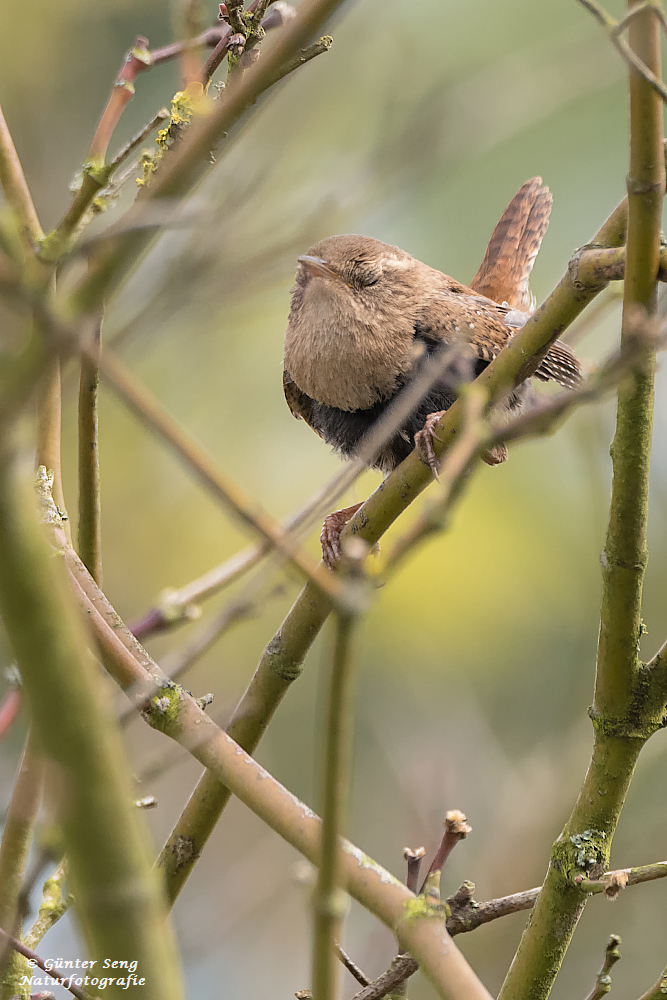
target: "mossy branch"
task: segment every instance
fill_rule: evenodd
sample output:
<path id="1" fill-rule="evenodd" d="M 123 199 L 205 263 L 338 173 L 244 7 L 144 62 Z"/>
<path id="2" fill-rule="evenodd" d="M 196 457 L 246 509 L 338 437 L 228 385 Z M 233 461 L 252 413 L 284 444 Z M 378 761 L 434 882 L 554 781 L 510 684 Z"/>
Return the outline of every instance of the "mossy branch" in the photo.
<path id="1" fill-rule="evenodd" d="M 206 767 L 219 786 L 223 786 L 243 802 L 270 827 L 314 864 L 319 864 L 321 848 L 321 821 L 311 810 L 278 782 L 210 719 L 194 697 L 168 679 L 129 633 L 115 613 L 113 628 L 99 609 L 109 605 L 78 560 L 77 577 L 84 585 L 75 584 L 75 593 L 92 631 L 105 666 L 117 682 L 143 710 L 144 717 L 151 726 L 179 743 Z M 431 916 L 404 909 L 415 897 L 408 889 L 347 840 L 342 842 L 341 885 L 396 933 L 402 946 L 414 954 L 440 995 L 447 1000 L 491 1000 L 489 995 L 458 950 L 451 945 L 443 920 L 433 920 Z M 192 839 L 181 839 L 173 848 L 180 858 L 193 856 L 195 845 Z M 75 554 L 65 551 L 66 561 L 76 560 Z M 88 594 L 98 594 L 94 604 Z"/>
<path id="2" fill-rule="evenodd" d="M 20 933 L 23 915 L 19 911 L 19 902 L 34 832 L 35 823 L 41 800 L 44 778 L 44 767 L 33 732 L 28 737 L 5 818 L 0 849 L 0 926 L 8 928 L 11 933 Z M 27 999 L 30 991 L 21 987 L 22 978 L 28 970 L 25 961 L 16 953 L 9 951 L 0 943 L 0 999 L 7 1000 L 17 995 Z"/>
<path id="3" fill-rule="evenodd" d="M 330 612 L 332 604 L 311 584 L 307 584 L 263 654 L 247 689 L 236 708 L 228 732 L 249 753 L 253 753 L 273 715 L 292 682 L 300 676 L 305 658 Z M 229 791 L 210 774 L 205 772 L 191 796 L 162 853 L 160 863 L 165 872 L 169 897 L 173 901 L 181 890 L 229 799 Z M 522 341 L 522 330 L 515 339 L 520 345 L 497 378 L 498 386 L 507 384 L 508 378 L 518 380 L 532 348 L 544 353 L 544 345 L 552 342 L 603 287 L 596 283 L 589 288 L 576 279 L 570 267 L 557 288 L 529 323 L 527 342 Z M 432 480 L 430 472 L 414 452 L 373 494 L 345 529 L 344 536 L 354 532 L 373 545 L 396 518 Z M 627 221 L 627 198 L 613 212 L 595 236 L 593 242 L 615 246 L 624 240 Z M 458 413 L 455 409 L 454 418 L 444 419 L 440 427 L 449 427 L 451 431 L 436 448 L 441 455 L 449 445 L 457 425 Z M 181 864 L 175 864 L 176 848 L 183 838 L 193 845 L 192 856 Z M 506 349 L 488 368 L 492 373 L 503 365 Z"/>
<path id="4" fill-rule="evenodd" d="M 140 201 L 182 197 L 189 191 L 210 165 L 211 153 L 226 135 L 274 82 L 290 59 L 309 43 L 323 23 L 344 0 L 307 0 L 299 8 L 297 16 L 277 33 L 274 43 L 233 88 L 227 89 L 208 115 L 200 117 L 190 125 L 180 144 L 170 152 L 153 176 L 149 187 Z M 90 272 L 80 283 L 70 299 L 69 308 L 75 313 L 85 313 L 96 308 L 129 271 L 140 254 L 146 249 L 154 235 L 132 227 L 133 214 L 141 209 L 139 203 L 136 209 L 130 209 L 126 217 L 128 231 L 109 246 L 103 247 L 94 255 Z"/>
<path id="5" fill-rule="evenodd" d="M 18 476 L 8 438 L 3 439 L 0 457 L 0 612 L 24 681 L 24 689 L 43 754 L 53 769 L 52 787 L 58 801 L 77 903 L 77 911 L 92 957 L 101 961 L 110 954 L 130 960 L 137 959 L 146 979 L 147 996 L 164 999 L 182 996 L 174 949 L 164 921 L 165 913 L 159 886 L 151 871 L 147 838 L 139 812 L 132 805 L 131 781 L 120 738 L 102 706 L 99 683 L 67 595 L 67 583 L 37 521 L 34 498 Z M 43 498 L 49 499 L 51 516 L 60 520 L 42 478 Z"/>
<path id="6" fill-rule="evenodd" d="M 664 693 L 656 700 L 649 692 L 637 658 L 641 627 L 641 596 L 646 556 L 646 526 L 653 389 L 654 358 L 651 351 L 619 388 L 616 434 L 612 448 L 614 475 L 608 532 L 603 559 L 603 588 L 594 703 L 592 714 L 595 730 L 591 763 L 568 822 L 554 846 L 546 880 L 498 999 L 515 1000 L 528 996 L 540 1000 L 548 995 L 586 901 L 582 886 L 574 881 L 578 874 L 594 878 L 608 866 L 612 839 L 640 750 L 650 735 L 663 725 Z M 651 311 L 659 267 L 661 206 L 665 183 L 662 126 L 662 105 L 659 96 L 643 76 L 630 70 L 630 169 L 628 181 L 628 223 L 622 347 L 626 344 L 639 309 Z M 649 7 L 631 20 L 630 39 L 636 53 L 655 73 L 660 73 L 660 21 Z"/>

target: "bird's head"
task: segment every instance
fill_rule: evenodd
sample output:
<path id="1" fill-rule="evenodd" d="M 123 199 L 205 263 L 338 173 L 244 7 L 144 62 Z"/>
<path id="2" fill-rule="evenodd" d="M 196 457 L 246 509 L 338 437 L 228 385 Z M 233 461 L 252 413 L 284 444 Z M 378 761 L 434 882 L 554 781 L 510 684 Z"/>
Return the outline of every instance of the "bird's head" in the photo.
<path id="1" fill-rule="evenodd" d="M 404 284 L 405 275 L 420 264 L 412 256 L 399 248 L 369 237 L 354 235 L 341 235 L 324 239 L 309 249 L 308 253 L 298 258 L 297 284 L 303 286 L 320 281 L 329 282 L 328 289 L 333 289 L 362 301 L 369 301 L 376 309 L 386 295 L 394 295 L 397 290 L 395 286 Z M 326 286 L 318 285 L 323 292 Z"/>
<path id="2" fill-rule="evenodd" d="M 426 267 L 399 248 L 368 237 L 353 235 L 340 235 L 324 239 L 299 258 L 285 345 L 285 366 L 302 390 L 318 401 L 347 410 L 366 408 L 394 393 L 399 378 L 411 364 L 414 351 L 414 315 L 419 285 L 415 280 L 415 269 Z"/>

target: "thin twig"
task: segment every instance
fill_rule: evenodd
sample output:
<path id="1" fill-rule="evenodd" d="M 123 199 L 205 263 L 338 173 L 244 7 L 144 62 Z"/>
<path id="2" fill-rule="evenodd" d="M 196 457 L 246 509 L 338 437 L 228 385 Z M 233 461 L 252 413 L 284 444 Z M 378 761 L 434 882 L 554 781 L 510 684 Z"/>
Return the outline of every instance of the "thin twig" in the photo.
<path id="1" fill-rule="evenodd" d="M 473 899 L 474 887 L 473 883 L 465 883 L 454 896 L 448 898 L 451 914 L 447 919 L 447 929 L 451 936 L 470 932 L 482 925 L 512 914 L 531 909 L 540 894 L 541 886 L 532 889 L 480 903 Z M 353 1000 L 380 1000 L 417 971 L 418 965 L 409 954 L 395 958 L 389 969 L 371 983 L 368 989 L 356 993 Z M 656 864 L 609 872 L 589 890 L 596 894 L 602 894 L 609 883 L 621 875 L 625 876 L 627 885 L 631 886 L 667 876 L 667 862 L 660 862 Z M 642 1000 L 661 1000 L 657 994 L 649 993 Z"/>
<path id="2" fill-rule="evenodd" d="M 32 729 L 28 736 L 17 774 L 6 816 L 0 844 L 0 922 L 9 928 L 12 934 L 20 933 L 23 916 L 20 903 L 22 886 L 32 844 L 35 824 L 41 801 L 44 779 L 44 762 L 40 754 L 36 735 Z M 12 968 L 3 956 L 8 944 L 0 941 L 0 968 L 6 977 L 5 988 L 9 989 L 9 984 L 17 985 L 21 975 L 26 969 Z"/>
<path id="3" fill-rule="evenodd" d="M 31 928 L 23 937 L 23 943 L 30 948 L 34 948 L 41 940 L 52 926 L 66 913 L 73 901 L 71 894 L 65 894 L 63 888 L 68 876 L 68 863 L 66 857 L 63 857 L 54 872 L 45 882 L 43 888 L 43 899 L 36 918 Z"/>
<path id="4" fill-rule="evenodd" d="M 218 727 L 189 693 L 169 681 L 143 649 L 137 657 L 122 643 L 121 634 L 129 635 L 114 612 L 114 628 L 106 621 L 77 583 L 75 589 L 108 670 L 120 686 L 144 706 L 144 717 L 149 724 L 182 745 L 208 769 L 215 780 L 226 787 L 314 864 L 321 854 L 321 823 L 308 807 L 285 789 Z M 396 927 L 402 944 L 416 956 L 441 995 L 456 1000 L 490 1000 L 490 996 L 456 948 L 449 945 L 443 949 L 444 927 L 431 920 L 401 921 L 404 902 L 415 897 L 407 888 L 350 843 L 342 840 L 342 883 L 350 893 L 390 926 Z M 144 692 L 150 690 L 161 679 L 160 692 L 146 704 Z M 95 583 L 81 564 L 80 573 L 88 578 L 87 590 L 95 591 Z M 186 853 L 194 846 L 185 837 L 180 849 Z M 58 547 L 62 549 L 65 541 L 56 534 Z"/>
<path id="5" fill-rule="evenodd" d="M 285 530 L 299 535 L 313 524 L 354 482 L 368 467 L 434 385 L 461 350 L 461 344 L 457 342 L 442 348 L 426 358 L 421 371 L 384 412 L 365 435 L 343 468 L 338 472 L 310 499 L 306 505 L 286 522 Z M 167 592 L 158 603 L 130 627 L 137 637 L 141 639 L 191 619 L 194 606 L 233 583 L 255 566 L 270 552 L 270 545 L 262 545 L 246 548 L 199 578 L 177 590 Z"/>
<path id="6" fill-rule="evenodd" d="M 283 527 L 256 502 L 248 497 L 217 468 L 205 453 L 167 413 L 143 385 L 109 351 L 105 351 L 100 360 L 100 374 L 121 400 L 146 427 L 165 441 L 210 492 L 237 515 L 245 525 L 273 546 L 287 558 L 290 563 L 335 601 L 342 597 L 343 591 L 340 581 L 309 557 Z"/>
<path id="7" fill-rule="evenodd" d="M 339 842 L 346 820 L 353 731 L 352 677 L 352 643 L 355 621 L 352 615 L 338 613 L 335 618 L 335 631 L 324 737 L 324 754 L 322 792 L 323 805 L 320 862 L 317 880 L 313 895 L 313 911 L 314 915 L 312 988 L 314 1000 L 334 1000 L 337 993 L 337 965 L 335 958 L 334 946 L 346 907 L 345 897 L 340 884 L 342 854 Z"/>
<path id="8" fill-rule="evenodd" d="M 613 18 L 597 0 L 578 0 L 587 9 L 606 30 L 611 42 L 628 65 L 644 78 L 659 95 L 663 101 L 667 103 L 667 89 L 658 75 L 634 52 L 632 48 L 620 33 L 623 29 L 637 14 L 649 12 L 656 16 L 663 28 L 667 27 L 664 13 L 657 3 L 647 2 L 638 4 L 636 9 L 632 9 L 620 22 Z"/>
<path id="9" fill-rule="evenodd" d="M 338 942 L 334 942 L 334 951 L 339 960 L 352 976 L 361 986 L 365 986 L 369 985 L 371 981 L 365 974 L 356 964 Z"/>
<path id="10" fill-rule="evenodd" d="M 184 195 L 211 165 L 211 152 L 232 128 L 253 106 L 257 100 L 275 81 L 277 72 L 303 47 L 307 45 L 326 19 L 344 0 L 307 0 L 299 8 L 298 14 L 278 35 L 275 44 L 244 76 L 237 86 L 226 90 L 207 115 L 198 117 L 189 127 L 182 141 L 161 162 L 144 197 L 153 201 Z M 69 303 L 75 314 L 85 313 L 100 303 L 127 273 L 136 257 L 149 243 L 154 235 L 134 231 L 128 233 L 111 248 L 106 248 L 97 255 L 94 268 L 73 290 Z"/>
<path id="11" fill-rule="evenodd" d="M 472 828 L 468 824 L 465 814 L 458 810 L 447 811 L 444 827 L 444 831 L 441 842 L 431 863 L 425 880 L 420 891 L 424 891 L 429 875 L 437 871 L 441 871 L 449 855 L 460 840 L 465 839 L 468 834 L 472 832 Z"/>
<path id="12" fill-rule="evenodd" d="M 98 424 L 98 396 L 99 378 L 98 361 L 101 344 L 102 316 L 95 327 L 94 341 L 90 346 L 90 353 L 82 354 L 81 361 L 78 407 L 78 547 L 79 555 L 98 585 L 102 587 L 101 508 Z"/>
<path id="13" fill-rule="evenodd" d="M 15 146 L 1 107 L 0 108 L 0 182 L 8 204 L 13 212 L 25 240 L 33 244 L 37 243 L 43 235 L 39 221 Z"/>
<path id="14" fill-rule="evenodd" d="M 587 995 L 586 1000 L 600 1000 L 610 992 L 611 988 L 611 978 L 610 973 L 612 968 L 621 957 L 619 949 L 621 942 L 621 938 L 617 935 L 612 934 L 609 939 L 605 953 L 605 958 L 601 969 L 596 978 L 596 982 L 590 993 Z"/>
<path id="15" fill-rule="evenodd" d="M 30 948 L 1 928 L 0 929 L 0 941 L 6 942 L 10 947 L 33 963 L 49 976 L 55 984 L 61 985 L 79 1000 L 93 1000 L 93 996 L 70 981 L 78 976 L 62 977 L 56 976 L 53 971 L 47 968 L 45 961 Z"/>
<path id="16" fill-rule="evenodd" d="M 170 112 L 165 108 L 161 108 L 149 122 L 145 125 L 123 146 L 119 150 L 112 159 L 108 163 L 109 170 L 112 172 L 134 152 L 154 130 L 170 118 Z"/>

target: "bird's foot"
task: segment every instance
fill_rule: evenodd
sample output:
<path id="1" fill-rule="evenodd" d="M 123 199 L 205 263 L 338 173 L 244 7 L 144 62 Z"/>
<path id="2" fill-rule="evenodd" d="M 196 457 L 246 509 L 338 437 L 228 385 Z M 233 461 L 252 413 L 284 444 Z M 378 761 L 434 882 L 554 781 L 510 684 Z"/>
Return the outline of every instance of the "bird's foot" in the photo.
<path id="1" fill-rule="evenodd" d="M 492 466 L 498 465 L 506 461 L 508 457 L 508 450 L 505 444 L 501 443 L 490 448 L 482 452 L 481 456 L 484 462 Z"/>
<path id="2" fill-rule="evenodd" d="M 433 447 L 433 440 L 440 440 L 435 432 L 435 428 L 437 424 L 446 411 L 443 410 L 432 413 L 428 415 L 423 428 L 415 434 L 414 438 L 415 446 L 421 457 L 429 466 L 435 479 L 438 480 L 438 462 Z"/>
<path id="3" fill-rule="evenodd" d="M 320 536 L 323 560 L 326 566 L 330 569 L 340 560 L 341 552 L 340 535 L 345 526 L 362 505 L 362 503 L 358 503 L 349 507 L 331 513 L 324 520 Z"/>

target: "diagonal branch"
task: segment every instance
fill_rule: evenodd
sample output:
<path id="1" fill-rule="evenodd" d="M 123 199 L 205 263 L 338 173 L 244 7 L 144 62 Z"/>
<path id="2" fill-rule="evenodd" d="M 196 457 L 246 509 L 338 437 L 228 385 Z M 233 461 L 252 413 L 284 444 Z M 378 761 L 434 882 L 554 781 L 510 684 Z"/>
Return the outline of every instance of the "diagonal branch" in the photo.
<path id="1" fill-rule="evenodd" d="M 78 576 L 86 581 L 86 593 L 77 583 L 74 589 L 96 641 L 105 666 L 117 682 L 143 710 L 145 721 L 184 747 L 207 768 L 219 783 L 223 784 L 270 827 L 314 864 L 319 864 L 321 848 L 321 822 L 317 816 L 278 782 L 210 719 L 192 695 L 170 682 L 142 648 L 137 656 L 127 647 L 132 642 L 138 646 L 117 617 L 112 628 L 86 594 L 97 591 L 95 583 L 83 567 Z M 441 996 L 447 1000 L 489 1000 L 489 995 L 458 950 L 450 945 L 444 922 L 410 908 L 415 895 L 351 843 L 342 840 L 341 882 L 348 892 L 396 933 L 402 946 L 415 955 Z M 67 555 L 66 539 L 56 532 L 58 548 Z M 193 848 L 187 840 L 179 844 L 181 854 Z M 158 694 L 150 696 L 157 683 Z M 99 603 L 107 601 L 100 594 Z"/>
<path id="2" fill-rule="evenodd" d="M 42 238 L 43 234 L 32 199 L 14 143 L 3 113 L 0 106 L 0 184 L 25 240 L 34 245 Z"/>
<path id="3" fill-rule="evenodd" d="M 597 0 L 578 0 L 587 9 L 606 30 L 610 40 L 629 67 L 642 76 L 662 99 L 667 103 L 667 89 L 657 73 L 652 70 L 643 59 L 638 56 L 631 46 L 623 37 L 621 33 L 626 26 L 639 14 L 646 12 L 654 14 L 659 20 L 663 28 L 667 30 L 667 21 L 664 13 L 658 3 L 644 2 L 636 4 L 620 22 L 614 19 Z"/>
<path id="4" fill-rule="evenodd" d="M 142 384 L 107 350 L 99 360 L 100 374 L 121 400 L 142 423 L 146 427 L 165 441 L 213 496 L 236 514 L 245 525 L 285 556 L 290 563 L 333 600 L 340 600 L 344 595 L 340 581 L 327 572 L 306 554 L 293 537 L 255 501 L 248 497 L 218 469 L 206 454 L 168 414 Z"/>

